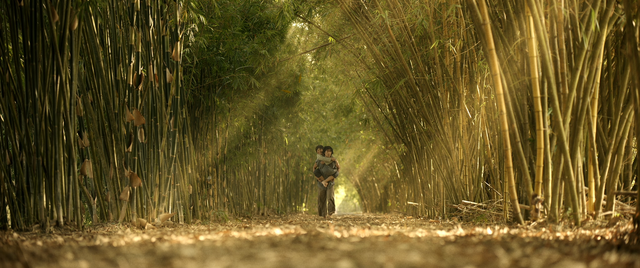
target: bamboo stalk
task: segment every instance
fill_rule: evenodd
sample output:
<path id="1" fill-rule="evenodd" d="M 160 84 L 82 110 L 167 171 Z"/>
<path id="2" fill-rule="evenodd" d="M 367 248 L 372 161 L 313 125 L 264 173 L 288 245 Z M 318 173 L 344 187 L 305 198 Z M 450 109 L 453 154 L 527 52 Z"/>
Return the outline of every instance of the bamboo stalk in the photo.
<path id="1" fill-rule="evenodd" d="M 500 114 L 501 130 L 504 143 L 505 169 L 505 175 L 508 182 L 510 200 L 513 205 L 513 212 L 516 219 L 520 224 L 524 224 L 524 222 L 520 211 L 516 188 L 513 171 L 513 165 L 511 157 L 511 149 L 507 113 L 500 72 L 500 68 L 495 48 L 486 5 L 482 0 L 476 7 L 476 3 L 471 0 L 467 0 L 469 4 L 479 9 L 480 16 L 478 24 L 482 25 L 485 36 L 486 47 L 489 57 L 490 66 L 499 106 L 500 110 Z"/>
<path id="2" fill-rule="evenodd" d="M 535 180 L 535 194 L 542 197 L 542 189 L 544 165 L 544 130 L 542 108 L 538 70 L 538 58 L 536 41 L 535 36 L 535 31 L 533 25 L 533 19 L 528 7 L 526 7 L 528 40 L 529 64 L 531 75 L 534 103 L 534 107 L 536 126 L 536 157 Z"/>
<path id="3" fill-rule="evenodd" d="M 564 161 L 567 166 L 566 171 L 565 182 L 569 188 L 571 205 L 574 212 L 581 211 L 579 208 L 579 203 L 575 183 L 575 178 L 572 165 L 571 164 L 571 155 L 569 151 L 569 146 L 561 112 L 556 86 L 554 74 L 549 52 L 548 46 L 546 42 L 545 32 L 541 22 L 539 12 L 533 0 L 527 0 L 527 4 L 532 12 L 534 24 L 537 33 L 542 45 L 543 67 L 542 69 L 549 82 L 553 108 L 555 112 L 553 113 L 555 118 L 557 133 L 559 134 L 558 139 L 560 142 L 560 146 L 561 152 L 564 157 Z M 574 213 L 573 217 L 575 225 L 580 226 L 580 221 L 581 221 L 579 213 Z"/>

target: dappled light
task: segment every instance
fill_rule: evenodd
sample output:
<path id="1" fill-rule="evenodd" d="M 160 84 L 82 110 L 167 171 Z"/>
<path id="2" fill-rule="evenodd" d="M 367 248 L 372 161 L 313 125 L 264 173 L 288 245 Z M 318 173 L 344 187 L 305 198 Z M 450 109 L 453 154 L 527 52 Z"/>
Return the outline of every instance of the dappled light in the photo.
<path id="1" fill-rule="evenodd" d="M 378 215 L 345 215 L 326 220 L 310 214 L 297 214 L 278 217 L 238 218 L 215 224 L 176 225 L 150 230 L 141 230 L 130 225 L 101 224 L 87 229 L 82 233 L 59 229 L 44 237 L 35 232 L 5 233 L 1 237 L 3 244 L 0 249 L 11 254 L 8 260 L 18 261 L 28 259 L 35 267 L 106 267 L 115 265 L 124 266 L 199 266 L 203 264 L 215 266 L 277 267 L 302 265 L 306 267 L 379 267 L 390 265 L 418 267 L 422 266 L 443 267 L 480 266 L 503 267 L 587 267 L 583 260 L 588 260 L 588 267 L 612 267 L 631 265 L 639 260 L 632 248 L 604 254 L 628 239 L 628 225 L 594 226 L 578 230 L 560 225 L 551 229 L 540 227 L 524 228 L 515 226 L 466 224 L 453 220 L 429 220 L 396 214 Z"/>

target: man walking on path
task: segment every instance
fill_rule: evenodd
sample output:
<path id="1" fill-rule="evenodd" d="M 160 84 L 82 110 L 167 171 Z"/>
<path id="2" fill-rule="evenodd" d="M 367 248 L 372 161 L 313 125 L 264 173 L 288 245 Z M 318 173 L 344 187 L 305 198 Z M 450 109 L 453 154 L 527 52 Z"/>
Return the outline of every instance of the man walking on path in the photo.
<path id="1" fill-rule="evenodd" d="M 315 164 L 314 165 L 314 174 L 317 180 L 318 192 L 318 216 L 329 217 L 335 213 L 334 182 L 335 178 L 339 176 L 339 163 L 332 157 L 333 153 L 333 149 L 329 146 L 322 147 L 322 146 L 316 147 L 316 151 L 319 155 L 324 153 L 324 157 L 318 156 Z"/>

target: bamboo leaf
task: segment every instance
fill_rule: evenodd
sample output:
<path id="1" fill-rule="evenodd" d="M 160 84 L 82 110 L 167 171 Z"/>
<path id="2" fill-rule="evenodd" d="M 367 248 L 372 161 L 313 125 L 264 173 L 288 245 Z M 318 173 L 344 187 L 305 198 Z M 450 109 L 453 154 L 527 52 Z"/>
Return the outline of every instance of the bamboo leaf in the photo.
<path id="1" fill-rule="evenodd" d="M 166 82 L 168 83 L 172 83 L 173 79 L 173 76 L 168 68 L 166 68 Z"/>
<path id="2" fill-rule="evenodd" d="M 144 143 L 146 142 L 145 137 L 144 129 L 143 128 L 139 128 L 138 131 L 138 139 L 140 143 Z"/>
<path id="3" fill-rule="evenodd" d="M 80 96 L 79 95 L 76 99 L 76 114 L 78 117 L 82 117 L 84 113 L 81 103 L 80 98 Z"/>
<path id="4" fill-rule="evenodd" d="M 177 62 L 181 61 L 180 60 L 180 43 L 178 42 L 176 42 L 173 49 L 172 55 L 172 59 Z"/>
<path id="5" fill-rule="evenodd" d="M 141 229 L 145 229 L 146 225 L 147 227 L 147 222 L 146 220 L 142 218 L 138 218 L 135 223 L 135 226 Z"/>
<path id="6" fill-rule="evenodd" d="M 80 138 L 79 134 L 78 137 L 78 143 L 79 149 L 83 149 L 84 148 L 84 144 L 82 138 Z"/>
<path id="7" fill-rule="evenodd" d="M 59 19 L 58 13 L 57 12 L 54 6 L 49 2 L 49 7 L 51 11 L 50 10 L 51 15 L 51 19 L 54 23 L 58 21 Z"/>
<path id="8" fill-rule="evenodd" d="M 75 31 L 77 29 L 79 22 L 77 15 L 75 13 L 73 9 L 71 12 L 71 21 L 69 27 L 69 28 L 71 31 Z"/>
<path id="9" fill-rule="evenodd" d="M 127 185 L 121 193 L 119 197 L 120 200 L 127 201 L 129 200 L 130 191 L 130 187 L 128 186 Z"/>
<path id="10" fill-rule="evenodd" d="M 86 176 L 90 178 L 93 178 L 92 165 L 90 160 L 86 159 L 85 159 L 81 166 L 80 171 L 81 175 Z"/>
<path id="11" fill-rule="evenodd" d="M 129 178 L 130 176 L 130 181 L 131 187 L 136 188 L 142 185 L 142 181 L 140 177 L 135 173 L 134 172 L 130 172 Z"/>
<path id="12" fill-rule="evenodd" d="M 145 119 L 142 115 L 138 109 L 134 108 L 133 113 L 134 120 L 134 124 L 135 126 L 139 126 L 145 124 Z"/>
<path id="13" fill-rule="evenodd" d="M 138 85 L 139 85 L 140 75 L 139 76 L 136 72 L 135 74 L 134 72 L 132 81 L 131 85 L 132 85 L 134 89 L 137 89 Z"/>
<path id="14" fill-rule="evenodd" d="M 132 152 L 133 141 L 134 141 L 133 133 L 130 133 L 127 135 L 128 137 L 127 147 L 125 151 L 128 152 Z"/>
<path id="15" fill-rule="evenodd" d="M 139 90 L 142 90 L 145 76 L 144 73 L 142 73 L 137 80 L 138 80 L 134 85 L 135 88 Z"/>
<path id="16" fill-rule="evenodd" d="M 126 108 L 126 121 L 127 123 L 134 120 L 135 119 L 133 115 L 130 111 L 128 107 L 124 107 Z"/>
<path id="17" fill-rule="evenodd" d="M 83 148 L 86 148 L 90 146 L 90 143 L 88 137 L 88 133 L 85 131 L 83 135 L 82 141 L 83 143 Z"/>
<path id="18" fill-rule="evenodd" d="M 159 215 L 158 219 L 161 225 L 163 223 L 172 217 L 177 213 L 175 212 L 173 213 L 164 213 L 160 215 Z"/>

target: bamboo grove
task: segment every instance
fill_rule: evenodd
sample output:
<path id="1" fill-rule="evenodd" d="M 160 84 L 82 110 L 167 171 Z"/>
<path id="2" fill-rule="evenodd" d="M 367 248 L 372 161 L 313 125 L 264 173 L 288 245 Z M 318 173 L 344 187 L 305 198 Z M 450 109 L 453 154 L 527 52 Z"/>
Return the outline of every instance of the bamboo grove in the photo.
<path id="1" fill-rule="evenodd" d="M 377 77 L 361 87 L 388 132 L 391 140 L 402 145 L 399 164 L 403 165 L 405 174 L 389 179 L 386 196 L 380 196 L 379 203 L 392 198 L 391 207 L 399 206 L 401 210 L 421 215 L 446 216 L 447 205 L 465 200 L 476 202 L 493 200 L 501 203 L 516 221 L 523 223 L 523 215 L 538 216 L 534 211 L 521 211 L 520 207 L 534 208 L 542 199 L 552 221 L 568 217 L 578 226 L 585 218 L 614 214 L 616 195 L 633 188 L 639 173 L 636 154 L 639 129 L 636 119 L 639 111 L 637 73 L 638 7 L 636 1 L 491 1 L 479 0 L 457 1 L 408 1 L 399 0 L 359 2 L 340 0 L 341 7 L 355 26 L 371 60 L 363 65 Z"/>
<path id="2" fill-rule="evenodd" d="M 212 94 L 206 96 L 193 91 L 194 63 L 185 57 L 185 50 L 193 49 L 193 37 L 204 19 L 196 7 L 211 9 L 211 17 L 218 6 L 198 6 L 196 1 L 8 1 L 0 6 L 0 70 L 2 74 L 0 108 L 2 127 L 0 187 L 1 226 L 23 229 L 39 222 L 45 230 L 52 225 L 74 224 L 79 227 L 86 223 L 135 221 L 139 218 L 152 222 L 161 214 L 173 216 L 174 221 L 191 223 L 195 220 L 228 219 L 228 213 L 244 215 L 267 212 L 267 208 L 281 212 L 299 210 L 311 187 L 301 184 L 302 171 L 299 167 L 303 158 L 294 156 L 288 167 L 279 163 L 278 168 L 289 167 L 282 177 L 275 178 L 276 162 L 255 161 L 238 163 L 227 158 L 228 145 L 231 116 L 229 104 Z M 271 140 L 258 138 L 255 130 L 243 146 L 257 151 Z M 298 188 L 289 194 L 263 195 L 278 188 Z M 227 170 L 227 162 L 242 167 Z M 233 2 L 218 2 L 234 8 Z M 286 32 L 286 27 L 279 27 L 275 32 Z M 209 97 L 205 104 L 195 102 Z M 185 79 L 185 68 L 189 71 Z"/>
<path id="3" fill-rule="evenodd" d="M 632 194 L 637 197 L 637 140 L 640 135 L 640 105 L 639 10 L 636 1 L 588 0 L 450 0 L 428 1 L 407 0 L 203 1 L 132 0 L 96 1 L 19 1 L 0 5 L 0 226 L 22 229 L 26 227 L 106 222 L 153 221 L 163 214 L 173 216 L 175 221 L 191 223 L 197 220 L 225 220 L 231 215 L 250 215 L 305 211 L 315 204 L 309 158 L 317 139 L 329 136 L 310 132 L 309 122 L 326 116 L 311 108 L 328 88 L 339 93 L 335 112 L 344 111 L 339 135 L 333 134 L 330 140 L 347 159 L 343 177 L 356 188 L 364 212 L 399 212 L 426 217 L 446 217 L 453 205 L 466 201 L 496 204 L 503 209 L 491 213 L 518 222 L 545 217 L 554 222 L 569 218 L 577 227 L 586 219 L 616 215 L 616 203 Z M 372 148 L 368 154 L 348 145 L 372 146 L 359 140 L 370 117 L 380 144 L 387 150 L 377 161 Z M 335 81 L 350 81 L 329 86 L 321 71 L 310 69 L 325 61 Z M 315 39 L 300 34 L 305 31 L 315 33 Z M 325 56 L 338 49 L 339 57 Z M 321 133 L 335 129 L 315 128 Z"/>

